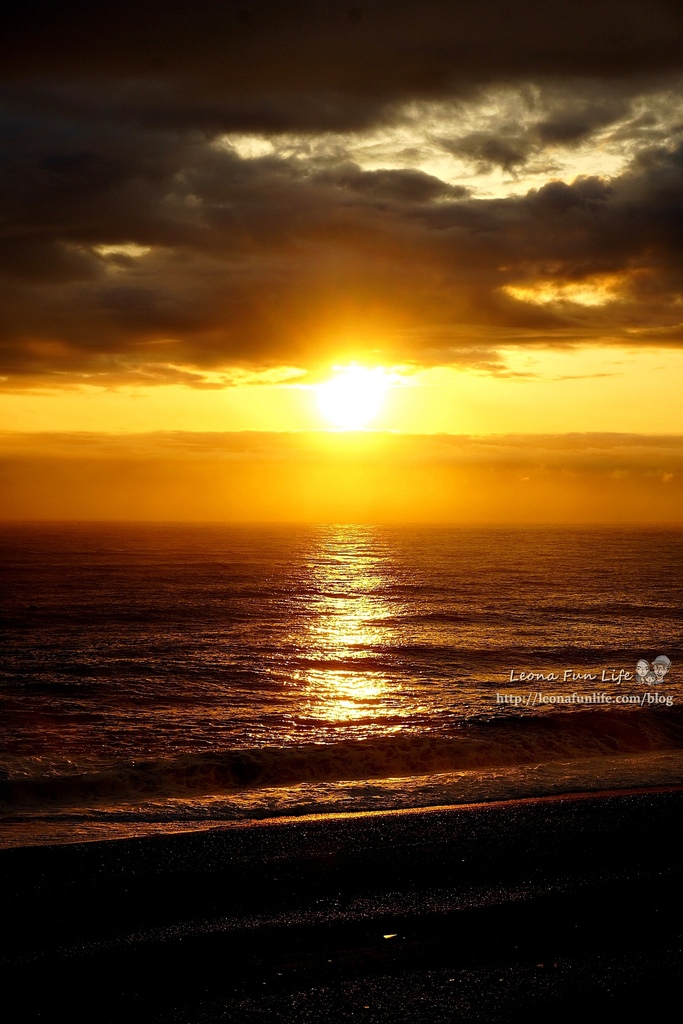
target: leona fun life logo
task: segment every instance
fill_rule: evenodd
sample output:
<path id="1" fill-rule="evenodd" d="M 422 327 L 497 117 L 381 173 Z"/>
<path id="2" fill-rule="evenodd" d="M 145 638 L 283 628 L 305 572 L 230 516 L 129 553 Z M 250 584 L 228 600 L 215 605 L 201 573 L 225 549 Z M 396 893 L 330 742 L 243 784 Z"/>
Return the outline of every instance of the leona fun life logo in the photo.
<path id="1" fill-rule="evenodd" d="M 660 705 L 673 706 L 674 698 L 672 694 L 664 692 L 665 679 L 671 668 L 671 662 L 667 655 L 659 654 L 650 664 L 644 657 L 637 661 L 635 671 L 618 668 L 604 668 L 598 671 L 582 671 L 574 668 L 558 669 L 547 672 L 510 670 L 509 683 L 524 683 L 524 693 L 496 692 L 496 703 L 518 706 L 534 707 L 542 705 L 634 705 L 641 706 Z M 550 691 L 528 687 L 540 683 L 557 683 L 574 686 L 572 693 L 567 689 Z M 615 684 L 619 689 L 617 693 L 596 689 L 595 684 Z M 632 684 L 622 689 L 623 682 Z"/>
<path id="2" fill-rule="evenodd" d="M 650 663 L 644 658 L 639 659 L 634 672 L 623 668 L 604 668 L 599 671 L 583 671 L 573 668 L 566 668 L 547 672 L 539 671 L 520 671 L 514 668 L 510 670 L 509 682 L 551 682 L 574 683 L 612 683 L 620 685 L 624 682 L 631 682 L 643 687 L 662 686 L 671 667 L 671 660 L 665 654 L 660 654 Z"/>

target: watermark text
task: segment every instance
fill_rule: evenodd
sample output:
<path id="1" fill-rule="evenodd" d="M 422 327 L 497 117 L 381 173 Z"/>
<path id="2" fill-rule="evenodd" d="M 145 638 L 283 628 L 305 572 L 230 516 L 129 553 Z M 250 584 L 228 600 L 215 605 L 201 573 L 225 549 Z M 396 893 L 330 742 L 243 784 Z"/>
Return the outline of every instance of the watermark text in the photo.
<path id="1" fill-rule="evenodd" d="M 551 693 L 540 691 L 530 691 L 526 693 L 508 693 L 496 692 L 496 703 L 516 706 L 532 707 L 544 705 L 568 704 L 603 705 L 630 705 L 643 706 L 664 705 L 670 708 L 673 704 L 673 698 L 670 694 L 666 694 L 655 691 L 648 691 L 641 693 L 622 693 L 614 695 L 599 691 L 593 691 L 589 693 L 581 693 L 577 691 L 570 693 Z"/>

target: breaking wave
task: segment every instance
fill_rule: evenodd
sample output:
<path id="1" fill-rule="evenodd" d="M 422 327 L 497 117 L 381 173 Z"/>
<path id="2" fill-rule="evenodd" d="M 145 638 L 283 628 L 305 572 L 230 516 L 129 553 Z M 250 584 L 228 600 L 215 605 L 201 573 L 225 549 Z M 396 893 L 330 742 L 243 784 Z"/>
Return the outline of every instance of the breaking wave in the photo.
<path id="1" fill-rule="evenodd" d="M 613 711 L 600 709 L 532 718 L 519 717 L 463 725 L 450 736 L 413 733 L 347 741 L 327 745 L 317 744 L 190 753 L 170 758 L 121 761 L 99 771 L 7 777 L 0 782 L 0 803 L 6 812 L 87 805 L 91 807 L 159 799 L 182 799 L 312 783 L 403 778 L 457 771 L 475 772 L 492 768 L 680 750 L 683 746 L 683 713 L 680 709 L 651 711 L 638 709 Z"/>

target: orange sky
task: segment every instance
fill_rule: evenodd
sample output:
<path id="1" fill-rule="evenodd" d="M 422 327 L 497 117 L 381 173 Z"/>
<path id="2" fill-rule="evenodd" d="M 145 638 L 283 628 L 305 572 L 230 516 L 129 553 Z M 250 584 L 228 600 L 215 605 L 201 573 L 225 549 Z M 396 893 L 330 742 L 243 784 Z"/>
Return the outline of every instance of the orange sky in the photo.
<path id="1" fill-rule="evenodd" d="M 2 517 L 6 519 L 79 519 L 236 521 L 525 523 L 588 522 L 623 523 L 680 523 L 683 498 L 683 442 L 680 436 L 644 437 L 637 435 L 518 435 L 475 437 L 373 433 L 174 433 L 117 434 L 0 434 L 0 468 L 3 479 Z"/>
<path id="2" fill-rule="evenodd" d="M 188 21 L 186 6 L 142 0 L 134 11 L 135 32 L 109 6 L 63 7 L 41 20 L 16 9 L 1 70 L 3 160 L 0 182 L 0 455 L 4 472 L 0 517 L 425 521 L 678 521 L 683 367 L 683 89 L 680 73 L 683 11 L 666 0 L 631 0 L 615 28 L 615 6 L 602 0 L 494 5 L 424 1 L 374 0 L 366 9 L 260 0 L 257 19 L 226 5 L 198 0 Z M 322 386 L 349 367 L 377 373 L 383 395 L 367 398 L 367 413 L 331 412 Z M 339 425 L 364 427 L 356 437 L 334 433 Z"/>
<path id="3" fill-rule="evenodd" d="M 679 350 L 624 350 L 593 347 L 566 351 L 502 352 L 500 366 L 476 371 L 451 368 L 387 372 L 384 404 L 364 430 L 347 432 L 333 429 L 320 410 L 318 385 L 303 374 L 279 385 L 253 379 L 225 388 L 200 389 L 179 385 L 39 389 L 0 396 L 0 461 L 3 479 L 0 513 L 2 519 L 71 519 L 257 521 L 532 523 L 560 522 L 675 523 L 683 521 L 683 435 L 680 403 L 669 400 L 663 382 L 682 374 Z"/>
<path id="4" fill-rule="evenodd" d="M 494 365 L 478 369 L 451 367 L 424 369 L 405 367 L 393 372 L 380 412 L 367 424 L 368 429 L 420 433 L 561 433 L 567 431 L 599 431 L 683 434 L 683 408 L 671 393 L 671 382 L 683 378 L 683 352 L 678 349 L 628 349 L 595 345 L 563 349 L 499 349 Z M 111 386 L 77 384 L 67 389 L 44 385 L 0 393 L 0 430 L 140 432 L 147 430 L 228 430 L 303 431 L 331 429 L 318 407 L 315 381 L 322 379 L 320 371 L 312 376 L 302 371 L 288 381 L 272 385 L 257 375 L 241 375 L 233 386 L 198 388 L 180 384 L 122 384 Z M 331 366 L 322 377 L 334 377 Z"/>

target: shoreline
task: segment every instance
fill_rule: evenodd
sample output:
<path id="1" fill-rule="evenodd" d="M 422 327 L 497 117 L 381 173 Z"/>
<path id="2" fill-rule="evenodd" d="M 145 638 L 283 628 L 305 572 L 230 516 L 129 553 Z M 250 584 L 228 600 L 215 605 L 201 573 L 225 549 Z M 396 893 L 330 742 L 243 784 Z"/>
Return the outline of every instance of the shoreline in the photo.
<path id="1" fill-rule="evenodd" d="M 375 1006 L 375 1020 L 395 1020 L 399 992 L 406 1021 L 470 1020 L 463 1008 L 477 986 L 485 985 L 483 1019 L 507 1021 L 520 999 L 528 1004 L 526 1020 L 573 999 L 580 1013 L 610 990 L 628 1003 L 640 997 L 633 987 L 643 971 L 665 988 L 680 941 L 682 876 L 679 853 L 683 836 L 683 785 L 631 791 L 603 791 L 488 803 L 228 823 L 212 830 L 120 840 L 0 851 L 0 864 L 5 868 L 3 961 L 10 977 L 35 1000 L 36 1016 L 45 1010 L 30 981 L 39 970 L 54 1006 L 54 990 L 69 991 L 71 1020 L 92 1020 L 92 1007 L 78 1003 L 78 979 L 87 974 L 106 987 L 110 1000 L 99 1021 L 302 1020 L 302 999 L 312 1014 L 303 1019 L 346 1021 L 344 1006 Z M 169 991 L 158 989 L 159 972 L 174 979 Z"/>
<path id="2" fill-rule="evenodd" d="M 683 791 L 683 783 L 669 783 L 602 787 L 598 789 L 570 789 L 560 792 L 529 794 L 509 797 L 426 804 L 417 804 L 413 806 L 321 811 L 305 813 L 261 814 L 257 816 L 232 819 L 190 819 L 174 821 L 155 820 L 134 822 L 121 820 L 83 822 L 76 819 L 70 823 L 67 812 L 64 818 L 44 819 L 34 822 L 35 830 L 44 836 L 51 830 L 65 834 L 74 831 L 74 838 L 61 838 L 52 842 L 41 839 L 33 842 L 11 841 L 13 827 L 25 829 L 32 824 L 31 820 L 19 818 L 15 823 L 10 814 L 0 823 L 0 856 L 9 851 L 58 848 L 98 843 L 110 843 L 174 837 L 192 834 L 207 834 L 229 830 L 302 823 L 318 820 L 328 821 L 396 815 L 427 814 L 434 812 L 464 811 L 487 807 L 521 806 L 528 803 L 551 802 L 642 794 L 652 794 Z M 77 836 L 78 829 L 85 826 L 88 831 L 105 833 L 86 837 Z"/>
<path id="3" fill-rule="evenodd" d="M 297 815 L 229 822 L 216 826 L 218 828 L 235 828 L 289 822 L 339 818 L 340 819 L 374 817 L 388 815 L 399 815 L 428 814 L 432 812 L 461 812 L 493 807 L 502 808 L 530 804 L 563 802 L 574 800 L 626 796 L 651 795 L 674 792 L 683 792 L 683 783 L 668 785 L 603 789 L 592 791 L 568 791 L 564 793 L 543 794 L 505 799 L 483 800 L 457 804 L 443 804 L 428 806 L 352 811 L 344 812 L 316 813 L 308 815 Z"/>

